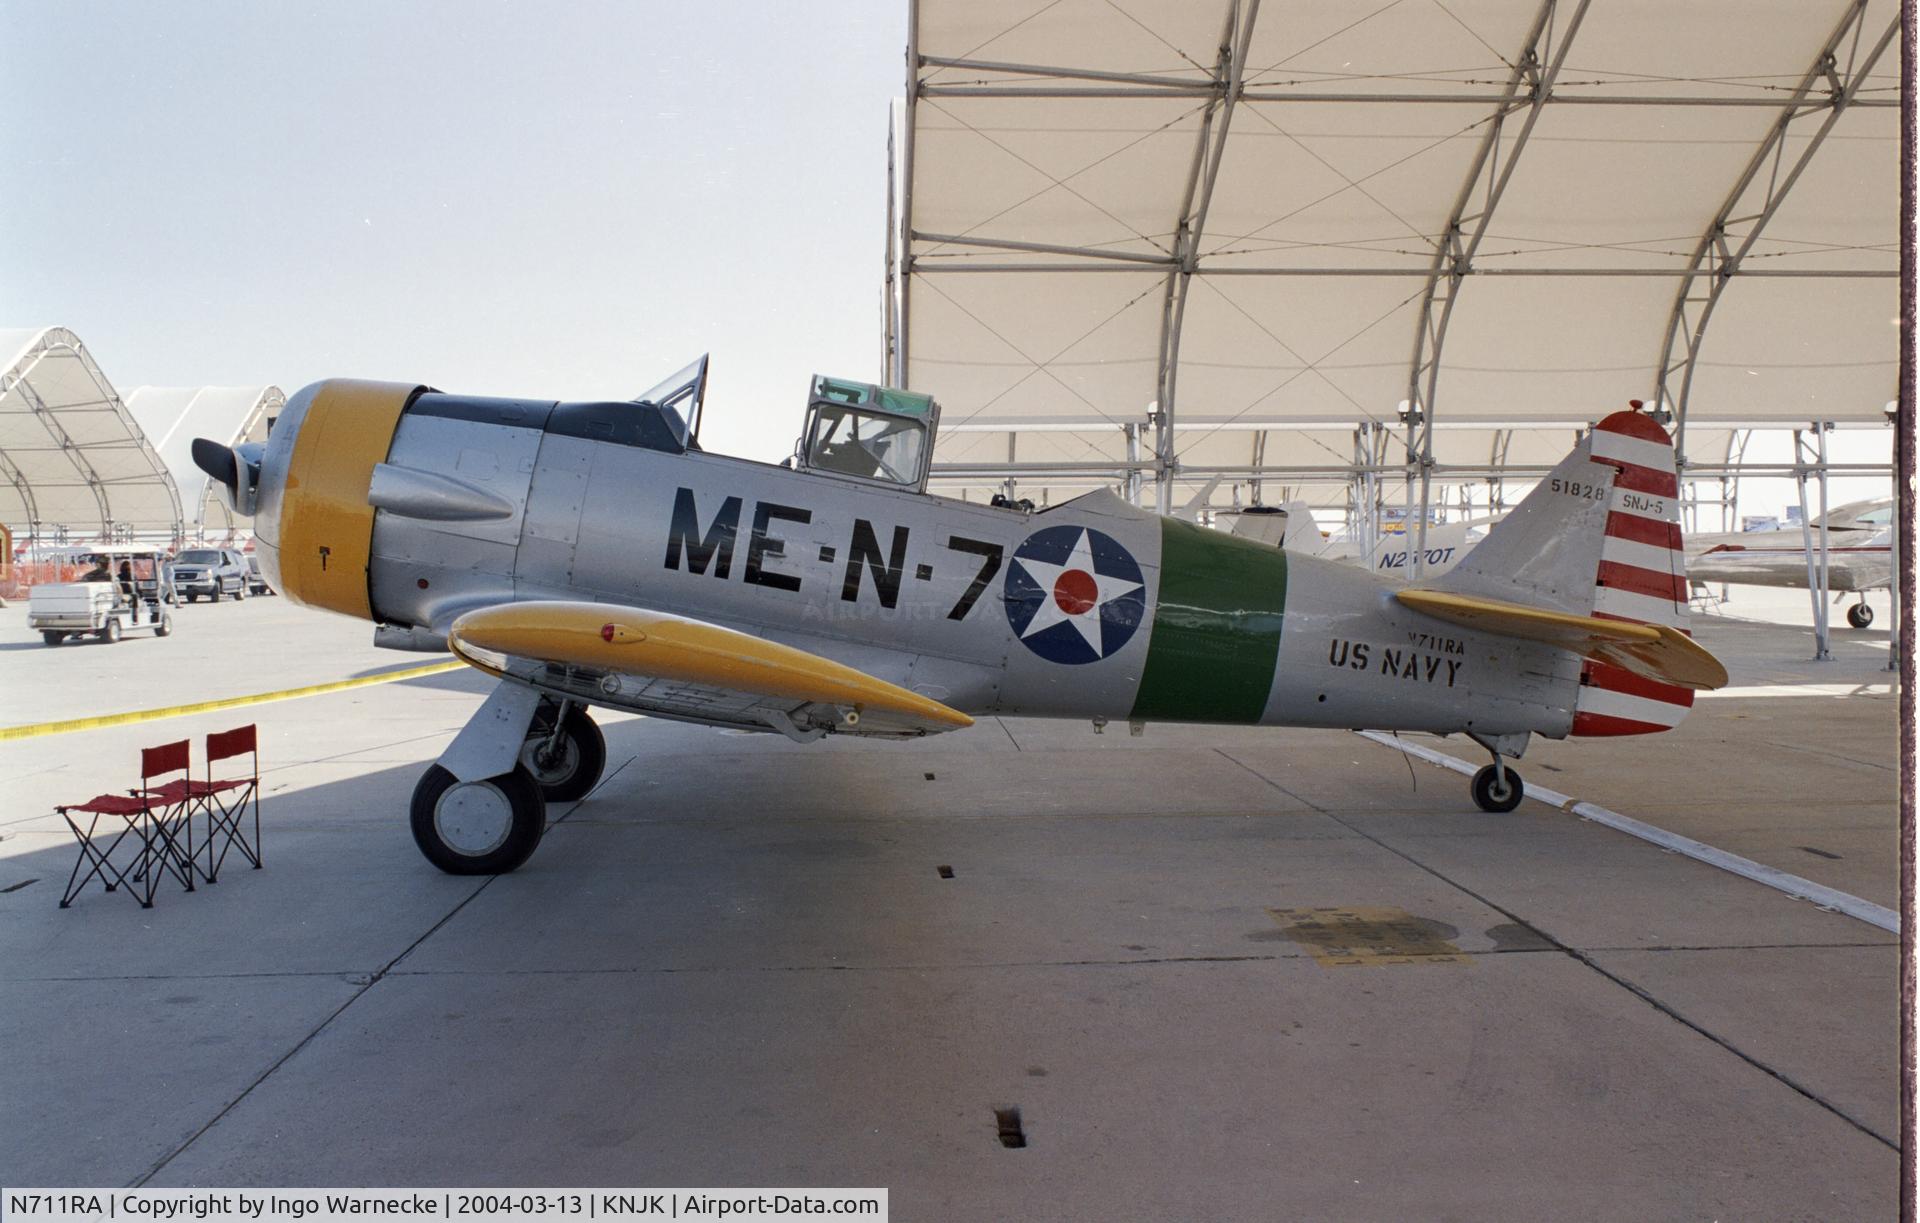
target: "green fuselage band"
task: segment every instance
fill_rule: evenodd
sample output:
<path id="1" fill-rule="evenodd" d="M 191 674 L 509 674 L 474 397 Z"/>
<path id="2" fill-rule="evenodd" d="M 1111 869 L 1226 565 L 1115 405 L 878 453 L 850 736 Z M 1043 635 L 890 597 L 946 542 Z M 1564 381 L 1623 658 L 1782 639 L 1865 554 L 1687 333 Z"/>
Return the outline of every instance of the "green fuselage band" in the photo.
<path id="1" fill-rule="evenodd" d="M 1160 587 L 1147 656 L 1131 717 L 1142 720 L 1236 723 L 1257 723 L 1263 714 L 1275 674 L 1287 590 L 1287 561 L 1283 550 L 1168 517 L 1163 519 Z"/>

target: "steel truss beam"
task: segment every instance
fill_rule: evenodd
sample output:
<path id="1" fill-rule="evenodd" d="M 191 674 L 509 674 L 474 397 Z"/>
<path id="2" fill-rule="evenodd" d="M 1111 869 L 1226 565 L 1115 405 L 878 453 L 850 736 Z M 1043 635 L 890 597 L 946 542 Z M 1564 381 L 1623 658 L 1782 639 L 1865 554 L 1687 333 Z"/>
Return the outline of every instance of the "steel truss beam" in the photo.
<path id="1" fill-rule="evenodd" d="M 900 167 L 899 209 L 901 233 L 910 236 L 913 230 L 913 187 L 916 109 L 921 90 L 919 81 L 920 59 L 918 50 L 919 0 L 908 0 L 908 23 L 905 53 L 906 85 Z M 892 350 L 896 371 L 891 383 L 903 389 L 909 387 L 911 327 L 912 262 L 910 237 L 902 243 L 897 328 Z"/>
<path id="2" fill-rule="evenodd" d="M 52 350 L 52 344 L 42 347 L 22 369 L 10 389 L 19 393 L 78 473 L 82 475 L 85 485 L 93 495 L 100 518 L 102 537 L 110 531 L 112 524 L 111 509 L 101 479 L 87 460 L 84 448 L 75 445 L 53 411 L 31 384 L 31 374 Z"/>
<path id="3" fill-rule="evenodd" d="M 40 518 L 32 487 L 18 467 L 8 459 L 6 451 L 0 449 L 0 474 L 4 475 L 21 499 L 28 524 L 37 524 Z"/>
<path id="4" fill-rule="evenodd" d="M 1075 433 L 1094 434 L 1125 430 L 1129 423 L 1103 418 L 1051 415 L 1027 417 L 970 417 L 950 425 L 942 423 L 941 433 Z M 1190 430 L 1202 433 L 1265 431 L 1347 431 L 1357 426 L 1351 418 L 1307 419 L 1265 419 L 1234 416 L 1230 417 L 1194 417 L 1185 422 Z M 1434 422 L 1435 431 L 1442 433 L 1457 430 L 1548 431 L 1580 431 L 1592 428 L 1598 419 L 1557 416 L 1526 417 L 1511 415 L 1495 418 L 1458 418 Z M 1702 423 L 1731 431 L 1773 430 L 1788 431 L 1799 426 L 1796 420 L 1714 419 Z M 1856 431 L 1880 431 L 1886 428 L 1884 421 L 1826 421 L 1829 430 Z M 1385 422 L 1361 420 L 1360 425 L 1386 430 Z"/>
<path id="5" fill-rule="evenodd" d="M 882 384 L 903 386 L 897 359 L 898 327 L 897 307 L 898 273 L 901 263 L 898 257 L 898 247 L 901 232 L 896 211 L 897 193 L 894 129 L 890 110 L 886 150 L 886 191 L 883 287 L 883 323 Z"/>
<path id="6" fill-rule="evenodd" d="M 919 61 L 926 67 L 972 69 L 1016 75 L 1093 82 L 1088 85 L 991 83 L 919 83 L 918 92 L 921 97 L 1001 99 L 1014 98 L 1051 99 L 1189 99 L 1221 96 L 1222 88 L 1214 82 L 1193 78 L 1160 78 L 1145 74 L 1110 73 L 1054 66 L 993 63 L 925 56 Z M 1482 92 L 1347 92 L 1306 89 L 1266 89 L 1254 87 L 1242 91 L 1240 100 L 1252 103 L 1432 105 L 1498 105 L 1505 95 Z M 1719 95 L 1577 94 L 1558 94 L 1550 100 L 1553 105 L 1650 107 L 1773 108 L 1780 104 L 1777 99 L 1755 94 Z M 1859 98 L 1855 105 L 1892 109 L 1899 105 L 1896 97 Z"/>
<path id="7" fill-rule="evenodd" d="M 1826 430 L 1819 421 L 1811 425 L 1813 440 L 1810 444 L 1802 430 L 1795 429 L 1793 435 L 1803 546 L 1806 550 L 1807 584 L 1812 603 L 1815 637 L 1814 661 L 1830 661 L 1828 601 L 1829 589 L 1830 545 L 1827 517 L 1829 511 Z M 1816 520 L 1809 507 L 1808 482 L 1817 478 L 1819 490 L 1818 511 L 1819 547 L 1814 547 L 1811 523 Z"/>
<path id="8" fill-rule="evenodd" d="M 934 463 L 930 478 L 936 481 L 996 479 L 1008 476 L 1100 476 L 1121 480 L 1130 472 L 1156 470 L 1156 461 L 1148 457 L 1130 461 L 1121 459 L 1058 462 Z M 1333 481 L 1368 475 L 1404 475 L 1404 465 L 1381 456 L 1370 462 L 1318 465 L 1271 464 L 1256 467 L 1242 464 L 1182 465 L 1177 478 L 1191 482 L 1218 475 L 1269 480 L 1302 479 Z M 1847 463 L 1805 464 L 1771 463 L 1767 464 L 1709 464 L 1689 469 L 1689 478 L 1726 477 L 1796 478 L 1803 473 L 1861 476 L 1891 475 L 1892 465 L 1887 463 Z M 1554 464 L 1489 465 L 1491 464 L 1434 464 L 1433 473 L 1439 480 L 1537 479 L 1552 472 Z"/>
<path id="9" fill-rule="evenodd" d="M 1697 243 L 1670 311 L 1658 364 L 1654 401 L 1673 413 L 1677 461 L 1686 470 L 1685 433 L 1690 390 L 1707 327 L 1720 298 L 1768 224 L 1841 115 L 1856 104 L 1859 89 L 1900 28 L 1898 14 L 1863 57 L 1858 54 L 1869 0 L 1852 0 L 1845 15 L 1834 29 Z M 1787 131 L 1798 121 L 1813 115 L 1825 116 L 1791 165 L 1785 163 Z M 1841 76 L 1840 53 L 1851 44 L 1845 77 Z M 1746 224 L 1744 237 L 1729 234 L 1730 227 Z"/>
<path id="10" fill-rule="evenodd" d="M 1560 0 L 1542 0 L 1524 47 L 1516 57 L 1501 102 L 1492 116 L 1437 244 L 1422 298 L 1408 378 L 1406 455 L 1410 477 L 1417 468 L 1422 487 L 1413 576 L 1418 579 L 1425 550 L 1432 458 L 1432 419 L 1445 340 L 1459 292 L 1541 112 L 1587 12 L 1591 0 L 1577 0 L 1555 42 Z M 1501 154 L 1509 117 L 1524 111 L 1524 118 Z"/>
<path id="11" fill-rule="evenodd" d="M 1178 267 L 1178 258 L 1171 254 L 1149 254 L 1108 250 L 1100 248 L 1045 243 L 971 235 L 952 235 L 915 231 L 909 236 L 912 241 L 973 248 L 1059 255 L 1161 267 Z M 932 257 L 930 253 L 916 256 L 915 260 Z"/>
<path id="12" fill-rule="evenodd" d="M 1060 253 L 1088 257 L 1087 263 L 944 263 L 925 255 L 909 257 L 908 264 L 913 275 L 987 273 L 1141 273 L 1143 268 L 1116 262 L 1122 257 L 1109 253 L 1097 256 L 1091 249 L 1062 248 Z M 1189 276 L 1364 277 L 1421 278 L 1431 276 L 1431 268 L 1416 267 L 1346 266 L 1244 267 L 1196 266 L 1186 271 Z M 1461 276 L 1582 278 L 1599 277 L 1680 278 L 1691 274 L 1684 266 L 1608 268 L 1574 267 L 1497 267 L 1475 266 L 1459 270 Z M 1760 278 L 1891 279 L 1900 275 L 1896 269 L 1742 268 L 1728 270 L 1726 274 Z M 1134 263 L 1164 267 L 1172 266 L 1171 259 L 1139 257 Z M 978 239 L 966 239 L 977 245 L 986 245 Z"/>
<path id="13" fill-rule="evenodd" d="M 1242 88 L 1246 59 L 1260 0 L 1229 0 L 1215 73 L 1218 94 L 1202 119 L 1173 245 L 1173 268 L 1168 272 L 1163 308 L 1156 383 L 1155 452 L 1158 509 L 1167 512 L 1171 478 L 1176 465 L 1177 377 L 1182 330 L 1194 272 L 1198 265 L 1201 241 L 1235 108 Z"/>

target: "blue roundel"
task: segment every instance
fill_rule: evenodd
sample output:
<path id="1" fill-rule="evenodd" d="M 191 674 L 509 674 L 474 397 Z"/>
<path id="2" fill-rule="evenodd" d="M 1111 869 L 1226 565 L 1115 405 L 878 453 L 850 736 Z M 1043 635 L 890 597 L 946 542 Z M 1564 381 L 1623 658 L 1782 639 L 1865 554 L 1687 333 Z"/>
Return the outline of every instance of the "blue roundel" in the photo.
<path id="1" fill-rule="evenodd" d="M 1008 620 L 1016 636 L 1033 652 L 1051 662 L 1076 665 L 1098 661 L 1120 650 L 1137 630 L 1144 616 L 1146 598 L 1142 571 L 1128 551 L 1111 536 L 1089 528 L 1063 525 L 1044 528 L 1030 536 L 1014 553 L 1005 581 L 1004 599 Z"/>

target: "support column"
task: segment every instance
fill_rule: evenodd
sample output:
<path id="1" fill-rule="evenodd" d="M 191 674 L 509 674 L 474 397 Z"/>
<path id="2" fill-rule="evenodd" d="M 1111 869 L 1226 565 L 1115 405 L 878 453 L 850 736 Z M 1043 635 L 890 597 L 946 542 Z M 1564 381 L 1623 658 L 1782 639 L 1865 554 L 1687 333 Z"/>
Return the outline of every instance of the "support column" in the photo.
<path id="1" fill-rule="evenodd" d="M 1125 483 L 1127 501 L 1136 508 L 1142 505 L 1143 475 L 1138 465 L 1141 458 L 1141 425 L 1136 422 L 1127 422 L 1123 427 L 1125 438 L 1125 453 L 1128 466 Z"/>
<path id="2" fill-rule="evenodd" d="M 1826 528 L 1825 524 L 1826 478 L 1824 455 L 1824 436 L 1820 423 L 1811 426 L 1815 439 L 1811 446 L 1806 441 L 1806 430 L 1794 429 L 1795 472 L 1801 516 L 1803 543 L 1806 553 L 1807 578 L 1814 617 L 1815 661 L 1830 661 L 1826 575 Z M 1808 482 L 1812 472 L 1808 460 L 1811 454 L 1817 464 L 1821 488 L 1820 492 L 1821 544 L 1816 554 L 1808 495 Z"/>

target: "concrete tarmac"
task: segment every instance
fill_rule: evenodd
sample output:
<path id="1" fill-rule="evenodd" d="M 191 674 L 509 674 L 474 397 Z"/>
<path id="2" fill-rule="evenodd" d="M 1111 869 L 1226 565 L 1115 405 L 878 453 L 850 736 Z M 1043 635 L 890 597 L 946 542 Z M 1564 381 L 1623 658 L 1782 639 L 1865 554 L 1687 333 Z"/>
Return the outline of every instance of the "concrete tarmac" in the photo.
<path id="1" fill-rule="evenodd" d="M 404 817 L 413 782 L 483 698 L 485 677 L 461 671 L 232 711 L 0 743 L 0 1043 L 9 1058 L 0 1179 L 6 1185 L 887 1185 L 896 1218 L 1889 1219 L 1897 1203 L 1897 946 L 1894 936 L 1533 801 L 1507 817 L 1479 813 L 1458 776 L 1345 732 L 1151 726 L 1145 731 L 1006 719 L 912 745 L 790 742 L 608 714 L 608 777 L 584 802 L 556 808 L 542 848 L 521 872 L 487 881 L 440 875 L 414 850 Z M 1770 593 L 1697 623 L 1735 678 L 1672 735 L 1533 745 L 1520 768 L 1537 783 L 1889 906 L 1899 898 L 1887 634 L 1836 628 L 1836 661 L 1816 664 L 1793 597 Z M 372 650 L 366 625 L 266 600 L 183 608 L 175 637 L 41 647 L 17 606 L 0 611 L 0 727 L 290 688 L 433 660 Z M 139 749 L 251 721 L 263 732 L 265 869 L 234 865 L 190 895 L 168 883 L 151 911 L 95 888 L 58 910 L 75 845 L 51 806 L 137 782 Z M 1003 1147 L 994 1110 L 1016 1109 L 1027 1145 Z M 1477 764 L 1470 743 L 1421 740 Z"/>

